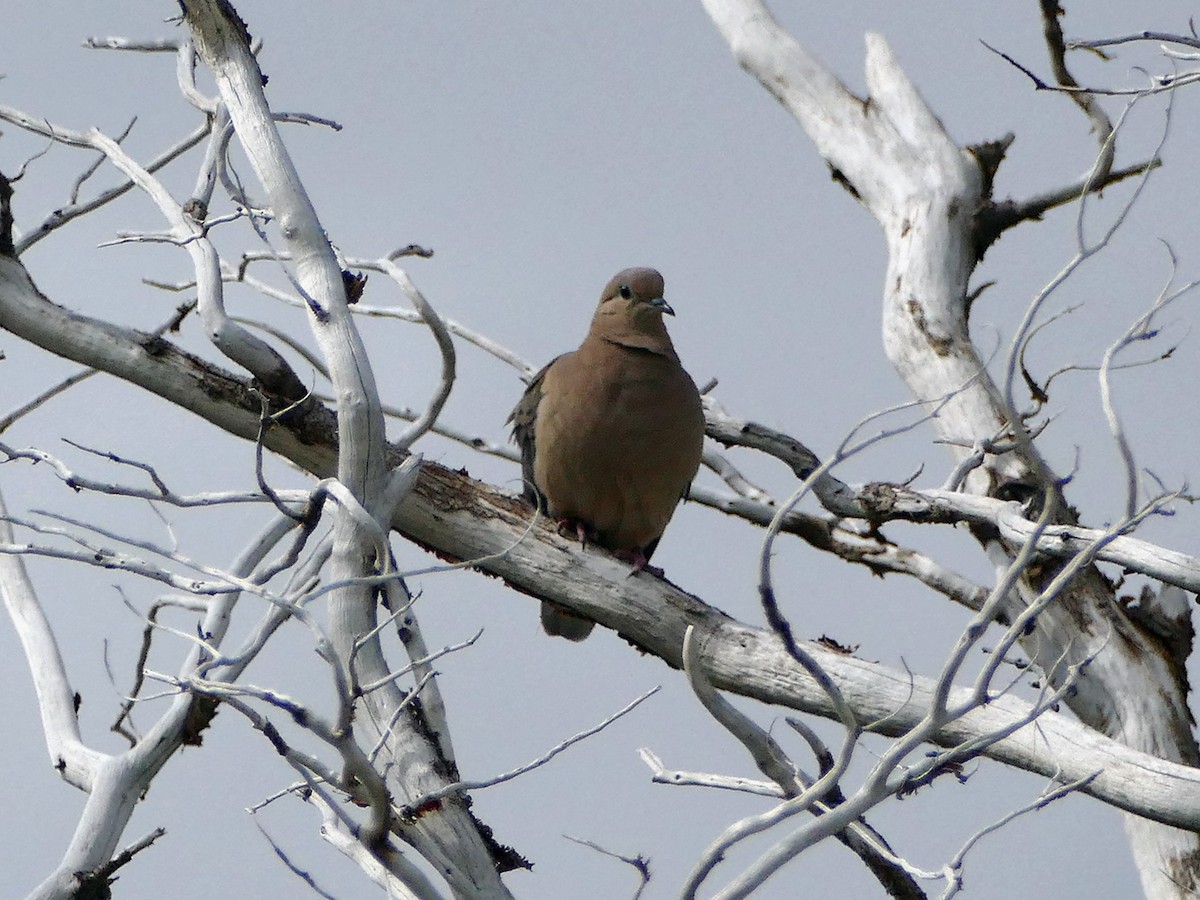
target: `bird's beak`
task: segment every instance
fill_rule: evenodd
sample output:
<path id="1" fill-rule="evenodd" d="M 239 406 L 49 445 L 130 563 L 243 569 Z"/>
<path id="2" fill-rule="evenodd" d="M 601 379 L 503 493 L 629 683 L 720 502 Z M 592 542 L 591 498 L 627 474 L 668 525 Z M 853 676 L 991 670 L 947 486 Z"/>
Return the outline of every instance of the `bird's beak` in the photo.
<path id="1" fill-rule="evenodd" d="M 649 305 L 656 309 L 660 310 L 663 314 L 675 316 L 675 314 L 673 309 L 664 298 L 658 297 L 649 301 Z"/>

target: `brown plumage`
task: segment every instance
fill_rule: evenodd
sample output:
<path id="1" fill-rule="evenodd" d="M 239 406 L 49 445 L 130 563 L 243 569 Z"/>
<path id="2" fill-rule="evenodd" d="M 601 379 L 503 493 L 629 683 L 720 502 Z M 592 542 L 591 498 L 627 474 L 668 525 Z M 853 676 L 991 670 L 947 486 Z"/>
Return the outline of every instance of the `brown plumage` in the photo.
<path id="1" fill-rule="evenodd" d="M 635 572 L 643 568 L 699 467 L 704 435 L 704 418 L 698 388 L 680 364 L 662 318 L 675 313 L 663 298 L 663 276 L 649 268 L 631 268 L 618 273 L 605 288 L 586 337 L 578 349 L 555 358 L 534 377 L 509 419 L 521 453 L 526 497 L 560 520 L 574 524 L 581 535 L 634 563 Z M 593 623 L 544 602 L 541 621 L 547 633 L 581 641 L 592 629 Z"/>

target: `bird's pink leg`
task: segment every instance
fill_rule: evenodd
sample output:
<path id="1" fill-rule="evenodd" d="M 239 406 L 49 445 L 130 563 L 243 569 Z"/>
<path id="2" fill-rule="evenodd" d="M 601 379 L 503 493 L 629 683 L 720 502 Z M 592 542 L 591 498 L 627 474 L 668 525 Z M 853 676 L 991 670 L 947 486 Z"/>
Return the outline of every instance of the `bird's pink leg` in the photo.
<path id="1" fill-rule="evenodd" d="M 558 534 L 574 533 L 581 544 L 582 550 L 587 548 L 589 541 L 595 541 L 598 535 L 594 528 L 584 521 L 568 517 L 562 517 L 557 520 Z"/>
<path id="2" fill-rule="evenodd" d="M 632 569 L 629 576 L 637 575 L 639 572 L 646 571 L 658 577 L 663 577 L 663 570 L 658 567 L 649 565 L 648 560 L 641 548 L 634 548 L 633 550 L 627 551 L 622 551 L 615 554 L 621 560 L 632 563 Z"/>
<path id="3" fill-rule="evenodd" d="M 581 545 L 581 549 L 586 549 L 589 543 L 595 543 L 598 539 L 599 535 L 594 527 L 582 520 L 569 517 L 557 518 L 558 534 L 563 535 L 574 533 Z M 618 551 L 613 554 L 619 559 L 632 564 L 630 576 L 646 571 L 658 577 L 663 577 L 663 570 L 659 567 L 650 565 L 642 548 L 633 548 L 632 550 Z"/>

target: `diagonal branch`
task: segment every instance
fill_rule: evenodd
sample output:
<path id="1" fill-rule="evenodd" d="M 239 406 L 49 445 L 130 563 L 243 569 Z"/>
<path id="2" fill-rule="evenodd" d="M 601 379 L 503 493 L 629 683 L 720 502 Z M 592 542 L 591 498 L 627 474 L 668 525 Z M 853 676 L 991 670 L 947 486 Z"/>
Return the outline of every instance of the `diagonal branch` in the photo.
<path id="1" fill-rule="evenodd" d="M 52 763 L 68 782 L 86 790 L 90 788 L 103 755 L 83 743 L 77 714 L 76 695 L 70 684 L 57 642 L 30 580 L 21 555 L 0 554 L 0 592 L 30 666 L 45 736 Z M 14 537 L 3 501 L 0 496 L 0 544 L 13 543 Z"/>
<path id="2" fill-rule="evenodd" d="M 1099 144 L 1099 160 L 1094 169 L 1094 178 L 1098 181 L 1105 181 L 1111 171 L 1116 151 L 1115 142 L 1110 140 L 1113 130 L 1112 121 L 1091 92 L 1078 90 L 1069 92 L 1068 96 L 1084 113 L 1091 123 Z M 1067 49 L 1059 19 L 1064 14 L 1058 0 L 1039 0 L 1043 27 L 1043 33 L 1056 81 L 1060 87 L 1073 88 L 1081 87 L 1067 68 L 1066 61 Z"/>
<path id="3" fill-rule="evenodd" d="M 801 675 L 776 638 L 733 620 L 667 582 L 647 576 L 628 578 L 628 569 L 599 550 L 582 551 L 544 524 L 530 526 L 528 505 L 457 472 L 426 461 L 414 491 L 398 510 L 392 524 L 406 537 L 452 560 L 483 560 L 477 567 L 504 579 L 521 592 L 575 609 L 619 632 L 637 646 L 680 668 L 683 635 L 688 624 L 703 623 L 706 633 L 703 656 L 706 675 L 718 689 L 820 715 L 832 715 L 827 697 Z M 252 442 L 258 432 L 258 404 L 241 380 L 158 339 L 148 354 L 137 332 L 70 313 L 39 294 L 18 262 L 0 255 L 0 326 L 59 354 L 108 371 L 202 417 L 227 432 Z M 1195 770 L 1138 753 L 1060 716 L 1044 716 L 1039 722 L 1040 737 L 1013 736 L 988 749 L 990 757 L 1043 775 L 1077 779 L 1100 768 L 1106 771 L 1085 790 L 1109 803 L 1186 828 L 1200 828 L 1200 775 Z M 878 730 L 893 734 L 916 723 L 909 703 L 928 703 L 930 683 L 810 644 L 809 650 L 840 687 L 860 721 L 884 720 Z M 265 446 L 320 478 L 332 471 L 337 448 L 331 413 L 321 405 L 264 434 Z M 1002 726 L 1024 714 L 1021 702 L 1006 696 L 934 737 L 944 747 Z M 1124 775 L 1132 767 L 1155 773 L 1152 779 Z"/>

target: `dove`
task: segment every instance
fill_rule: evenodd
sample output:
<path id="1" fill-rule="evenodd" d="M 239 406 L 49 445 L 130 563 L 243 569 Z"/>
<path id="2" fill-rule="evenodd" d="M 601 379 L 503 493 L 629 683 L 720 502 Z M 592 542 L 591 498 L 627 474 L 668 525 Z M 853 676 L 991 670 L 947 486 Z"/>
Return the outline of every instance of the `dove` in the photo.
<path id="1" fill-rule="evenodd" d="M 588 332 L 578 349 L 557 357 L 534 376 L 509 419 L 521 454 L 525 497 L 565 525 L 573 528 L 585 545 L 589 540 L 632 563 L 634 574 L 645 568 L 677 506 L 699 469 L 704 439 L 704 416 L 699 391 L 677 356 L 662 317 L 675 314 L 664 298 L 664 278 L 653 268 L 629 268 L 618 273 L 605 286 Z M 552 604 L 542 603 L 542 622 L 545 632 L 579 642 L 589 634 L 595 624 Z"/>

